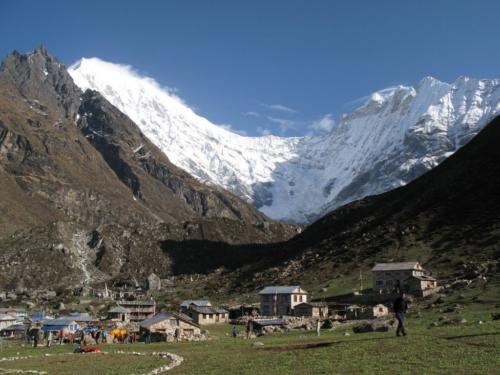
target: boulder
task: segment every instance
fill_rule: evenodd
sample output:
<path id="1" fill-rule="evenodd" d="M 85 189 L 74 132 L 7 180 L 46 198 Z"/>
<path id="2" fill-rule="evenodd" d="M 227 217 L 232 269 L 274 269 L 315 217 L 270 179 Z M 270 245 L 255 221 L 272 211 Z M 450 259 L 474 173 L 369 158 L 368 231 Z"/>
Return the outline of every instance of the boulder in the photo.
<path id="1" fill-rule="evenodd" d="M 366 321 L 352 328 L 354 333 L 379 332 L 386 332 L 390 330 L 390 329 L 394 327 L 394 323 L 393 319 L 388 321 Z"/>

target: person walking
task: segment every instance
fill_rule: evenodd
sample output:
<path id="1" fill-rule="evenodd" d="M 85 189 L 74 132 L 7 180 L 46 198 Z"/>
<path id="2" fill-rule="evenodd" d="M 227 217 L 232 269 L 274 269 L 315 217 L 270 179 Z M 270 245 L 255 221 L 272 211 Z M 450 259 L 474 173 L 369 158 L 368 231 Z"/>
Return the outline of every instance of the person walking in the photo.
<path id="1" fill-rule="evenodd" d="M 254 320 L 250 319 L 247 321 L 246 328 L 246 338 L 249 339 L 250 339 L 253 333 L 253 321 Z"/>
<path id="2" fill-rule="evenodd" d="M 235 326 L 233 326 L 232 329 L 232 336 L 233 338 L 237 338 L 237 337 L 239 333 L 238 328 Z"/>
<path id="3" fill-rule="evenodd" d="M 318 319 L 316 324 L 316 328 L 317 336 L 319 337 L 320 335 L 321 323 L 319 319 Z"/>
<path id="4" fill-rule="evenodd" d="M 393 308 L 398 324 L 396 332 L 397 337 L 402 335 L 406 337 L 405 320 L 405 315 L 408 308 L 408 304 L 405 297 L 406 297 L 405 293 L 403 292 L 395 299 L 394 303 Z"/>
<path id="5" fill-rule="evenodd" d="M 47 348 L 50 348 L 52 344 L 53 338 L 53 332 L 51 331 L 49 331 L 47 335 L 47 342 L 46 344 Z"/>

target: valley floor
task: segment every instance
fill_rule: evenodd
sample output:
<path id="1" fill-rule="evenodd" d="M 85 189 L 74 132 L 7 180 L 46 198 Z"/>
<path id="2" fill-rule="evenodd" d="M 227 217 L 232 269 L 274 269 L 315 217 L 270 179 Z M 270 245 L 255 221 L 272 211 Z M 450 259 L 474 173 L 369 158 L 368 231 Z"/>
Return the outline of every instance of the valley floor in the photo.
<path id="1" fill-rule="evenodd" d="M 429 323 L 436 320 L 439 315 L 434 312 L 420 314 L 419 318 L 410 315 L 408 322 L 409 336 L 397 338 L 393 332 L 356 334 L 348 326 L 332 331 L 323 331 L 319 338 L 312 332 L 298 331 L 261 337 L 249 340 L 241 338 L 234 339 L 229 336 L 230 325 L 209 327 L 214 339 L 206 342 L 117 345 L 101 345 L 102 349 L 110 353 L 121 350 L 149 353 L 165 351 L 183 356 L 185 362 L 167 373 L 174 374 L 364 374 L 498 374 L 500 367 L 500 321 L 491 320 L 490 312 L 481 305 L 470 305 L 461 315 L 469 322 L 464 324 L 429 328 Z M 46 357 L 46 353 L 67 353 L 73 350 L 70 346 L 55 346 L 50 349 L 43 348 L 35 349 L 9 344 L 1 351 L 0 358 L 7 357 L 29 355 L 36 358 L 9 362 L 0 362 L 0 368 L 7 369 L 42 370 L 52 374 L 70 374 L 76 371 L 80 374 L 120 374 L 146 372 L 166 363 L 164 359 L 149 357 L 88 354 L 69 356 L 58 355 Z M 345 336 L 345 332 L 350 332 L 350 336 Z M 485 324 L 478 324 L 479 319 Z"/>

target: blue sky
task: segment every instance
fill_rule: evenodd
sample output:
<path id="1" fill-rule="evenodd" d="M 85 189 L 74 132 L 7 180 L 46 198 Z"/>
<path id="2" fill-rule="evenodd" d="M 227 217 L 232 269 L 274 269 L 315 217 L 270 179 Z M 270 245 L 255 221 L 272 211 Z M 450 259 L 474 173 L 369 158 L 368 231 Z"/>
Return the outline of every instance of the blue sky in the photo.
<path id="1" fill-rule="evenodd" d="M 349 110 L 349 103 L 374 91 L 398 84 L 414 85 L 426 74 L 450 82 L 463 75 L 481 78 L 500 78 L 500 32 L 497 25 L 500 12 L 500 1 L 400 1 L 174 1 L 24 1 L 0 1 L 0 52 L 3 56 L 15 49 L 25 53 L 42 43 L 67 66 L 81 57 L 97 57 L 109 61 L 131 65 L 141 73 L 153 77 L 161 84 L 178 90 L 177 94 L 200 114 L 217 123 L 230 124 L 233 128 L 251 135 L 267 132 L 279 135 L 301 135 L 329 128 L 341 113 Z"/>

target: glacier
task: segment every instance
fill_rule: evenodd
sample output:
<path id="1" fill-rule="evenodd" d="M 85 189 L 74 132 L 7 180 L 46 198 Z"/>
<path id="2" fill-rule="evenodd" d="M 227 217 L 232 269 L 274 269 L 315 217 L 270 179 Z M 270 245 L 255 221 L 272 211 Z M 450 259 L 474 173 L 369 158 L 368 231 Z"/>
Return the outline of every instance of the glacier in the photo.
<path id="1" fill-rule="evenodd" d="M 287 222 L 308 223 L 339 206 L 367 196 L 381 193 L 406 184 L 437 165 L 475 136 L 487 122 L 500 112 L 500 80 L 459 77 L 453 84 L 442 82 L 432 77 L 425 77 L 414 87 L 400 85 L 375 92 L 353 111 L 342 116 L 330 132 L 322 136 L 286 137 L 272 136 L 250 137 L 237 134 L 198 115 L 169 89 L 161 86 L 152 78 L 141 76 L 128 66 L 107 62 L 97 58 L 83 58 L 67 69 L 80 89 L 96 90 L 134 121 L 151 141 L 162 150 L 173 163 L 204 182 L 220 186 L 251 203 L 271 218 Z"/>

